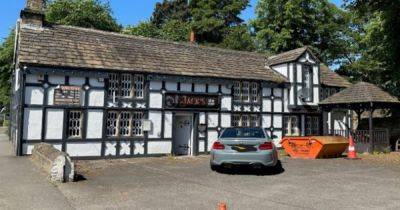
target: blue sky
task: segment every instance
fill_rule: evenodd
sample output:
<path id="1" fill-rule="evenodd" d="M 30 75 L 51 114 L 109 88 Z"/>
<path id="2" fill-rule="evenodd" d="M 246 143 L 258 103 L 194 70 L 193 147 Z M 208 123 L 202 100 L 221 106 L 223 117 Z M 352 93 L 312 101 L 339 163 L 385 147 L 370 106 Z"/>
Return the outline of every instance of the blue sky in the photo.
<path id="1" fill-rule="evenodd" d="M 123 25 L 132 25 L 137 23 L 141 21 L 147 20 L 151 16 L 155 3 L 163 0 L 107 0 L 109 1 L 117 21 Z M 19 11 L 23 8 L 25 4 L 25 0 L 2 0 L 0 3 L 0 37 L 1 41 L 6 37 L 15 24 L 17 19 L 19 18 Z M 245 10 L 242 14 L 243 19 L 247 20 L 254 17 L 254 10 L 257 0 L 251 0 L 251 6 Z M 343 0 L 330 0 L 334 3 L 340 6 Z"/>

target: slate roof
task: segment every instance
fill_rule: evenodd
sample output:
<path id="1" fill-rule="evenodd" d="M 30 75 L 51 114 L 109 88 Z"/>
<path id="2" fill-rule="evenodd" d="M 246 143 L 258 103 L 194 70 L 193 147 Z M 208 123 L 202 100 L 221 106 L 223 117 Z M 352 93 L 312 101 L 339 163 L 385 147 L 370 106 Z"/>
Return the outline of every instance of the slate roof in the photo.
<path id="1" fill-rule="evenodd" d="M 188 43 L 179 43 L 133 36 L 69 26 L 54 25 L 43 28 L 34 28 L 25 26 L 21 26 L 18 58 L 21 63 L 60 67 L 84 68 L 90 70 L 98 69 L 167 74 L 176 75 L 211 77 L 239 79 L 249 79 L 269 81 L 280 83 L 288 81 L 283 75 L 265 66 L 265 56 L 261 54 L 206 47 Z"/>
<path id="2" fill-rule="evenodd" d="M 267 64 L 271 66 L 283 63 L 285 63 L 297 60 L 308 48 L 308 46 L 304 46 L 304 47 L 299 48 L 285 52 L 275 55 L 267 57 Z"/>
<path id="3" fill-rule="evenodd" d="M 384 91 L 380 88 L 370 83 L 364 82 L 360 82 L 356 84 L 337 93 L 320 102 L 319 105 L 340 104 L 366 103 L 383 103 L 400 104 L 400 101 L 395 97 Z"/>
<path id="4" fill-rule="evenodd" d="M 321 64 L 320 67 L 321 83 L 328 86 L 343 87 L 349 87 L 352 85 L 348 80 L 334 72 L 329 69 L 329 67 L 324 64 Z"/>

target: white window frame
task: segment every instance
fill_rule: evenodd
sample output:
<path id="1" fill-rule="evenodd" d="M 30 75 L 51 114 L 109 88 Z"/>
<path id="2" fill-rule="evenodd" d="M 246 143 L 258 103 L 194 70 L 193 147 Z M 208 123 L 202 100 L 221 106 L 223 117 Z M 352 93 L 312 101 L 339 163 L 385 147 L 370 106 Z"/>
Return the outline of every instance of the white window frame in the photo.
<path id="1" fill-rule="evenodd" d="M 131 137 L 139 137 L 143 136 L 142 124 L 144 117 L 145 116 L 143 111 L 109 111 L 107 112 L 106 127 L 106 135 L 108 138 L 119 137 L 124 137 L 122 138 Z M 111 114 L 117 116 L 112 119 L 110 119 Z"/>
<path id="2" fill-rule="evenodd" d="M 255 82 L 252 82 L 251 85 L 251 101 L 254 103 L 258 103 L 260 99 L 259 88 L 259 84 Z"/>
<path id="3" fill-rule="evenodd" d="M 144 97 L 144 75 L 140 74 L 131 74 L 123 73 L 125 74 L 110 73 L 108 79 L 108 97 L 113 99 L 120 98 L 124 98 L 143 99 Z"/>

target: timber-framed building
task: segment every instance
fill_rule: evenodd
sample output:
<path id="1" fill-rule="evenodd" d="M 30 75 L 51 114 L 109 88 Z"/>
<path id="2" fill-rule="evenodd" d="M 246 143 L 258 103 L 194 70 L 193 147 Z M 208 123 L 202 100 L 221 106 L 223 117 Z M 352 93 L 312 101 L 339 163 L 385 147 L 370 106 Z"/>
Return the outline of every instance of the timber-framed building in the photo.
<path id="1" fill-rule="evenodd" d="M 15 59 L 15 70 L 13 76 L 12 128 L 11 133 L 16 155 L 30 154 L 34 144 L 46 142 L 76 158 L 108 158 L 150 156 L 170 154 L 183 155 L 195 155 L 208 152 L 212 144 L 224 128 L 232 126 L 258 126 L 267 130 L 278 146 L 283 135 L 318 135 L 349 120 L 348 112 L 323 113 L 317 108 L 320 100 L 351 84 L 323 65 L 307 46 L 270 57 L 261 54 L 204 47 L 191 43 L 178 43 L 69 26 L 45 24 L 43 12 L 43 0 L 28 0 L 27 7 L 22 12 L 16 28 Z"/>

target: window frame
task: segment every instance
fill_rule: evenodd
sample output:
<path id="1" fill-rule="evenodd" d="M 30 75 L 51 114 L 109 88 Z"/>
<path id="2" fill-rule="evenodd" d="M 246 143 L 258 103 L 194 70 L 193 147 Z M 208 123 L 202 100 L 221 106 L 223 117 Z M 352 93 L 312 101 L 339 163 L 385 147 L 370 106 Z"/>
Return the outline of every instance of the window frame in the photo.
<path id="1" fill-rule="evenodd" d="M 111 110 L 106 112 L 106 129 L 105 127 L 106 133 L 106 138 L 129 138 L 142 137 L 144 136 L 144 132 L 142 127 L 143 125 L 143 121 L 145 118 L 145 113 L 144 111 L 140 111 L 134 110 L 135 111 L 117 110 Z M 110 113 L 114 113 L 117 115 L 114 121 L 116 125 L 117 126 L 109 128 L 111 120 L 109 120 Z M 123 122 L 122 119 L 122 115 L 126 115 L 129 117 L 125 117 Z M 116 129 L 112 132 L 115 134 L 110 134 L 109 130 L 113 130 L 111 129 Z M 138 133 L 134 131 L 139 131 L 139 133 Z M 136 116 L 141 116 L 139 117 Z"/>
<path id="2" fill-rule="evenodd" d="M 107 84 L 106 89 L 107 87 L 107 97 L 110 99 L 128 99 L 141 100 L 145 98 L 145 76 L 142 74 L 120 73 L 109 73 L 108 75 Z"/>
<path id="3" fill-rule="evenodd" d="M 67 123 L 67 128 L 66 130 L 67 134 L 66 134 L 68 139 L 82 139 L 83 137 L 83 124 L 84 112 L 81 110 L 74 109 L 72 110 L 68 110 L 67 113 L 68 122 Z M 79 122 L 79 126 L 76 131 L 76 128 L 72 128 L 77 125 L 73 125 L 71 128 L 71 123 L 74 124 L 76 124 L 72 121 L 71 116 L 72 113 L 79 113 L 79 118 L 78 120 L 74 122 Z M 76 135 L 71 135 L 71 131 L 73 132 L 77 132 L 80 134 Z"/>
<path id="4" fill-rule="evenodd" d="M 299 116 L 297 115 L 285 115 L 283 118 L 283 135 L 286 136 L 299 136 L 301 135 L 300 126 Z M 294 124 L 293 119 L 296 119 Z M 290 124 L 290 128 L 289 126 Z M 293 126 L 294 125 L 296 126 Z"/>
<path id="5" fill-rule="evenodd" d="M 302 67 L 302 94 L 303 94 L 304 102 L 313 102 L 313 97 L 314 99 L 313 93 L 314 95 L 313 78 L 313 66 L 309 64 L 303 64 Z M 308 82 L 306 80 L 306 71 L 308 74 Z M 307 96 L 308 97 L 304 97 L 306 94 Z M 307 89 L 307 85 L 308 83 L 308 88 Z"/>

